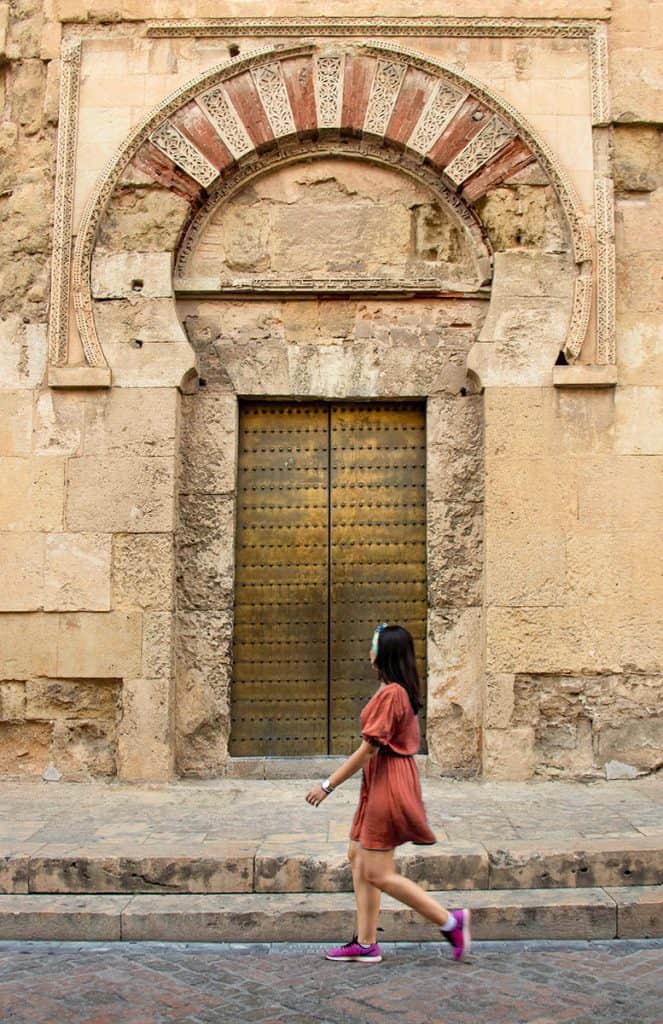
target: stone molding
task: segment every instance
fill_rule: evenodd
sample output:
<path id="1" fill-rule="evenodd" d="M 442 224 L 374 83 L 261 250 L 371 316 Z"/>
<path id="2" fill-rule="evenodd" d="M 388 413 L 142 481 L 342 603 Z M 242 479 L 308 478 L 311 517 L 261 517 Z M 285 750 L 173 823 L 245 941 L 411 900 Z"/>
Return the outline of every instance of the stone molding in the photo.
<path id="1" fill-rule="evenodd" d="M 77 325 L 87 363 L 92 366 L 107 366 L 106 361 L 96 334 L 90 288 L 90 266 L 99 222 L 125 167 L 146 144 L 156 146 L 162 154 L 166 145 L 178 162 L 174 164 L 196 189 L 200 188 L 199 178 L 209 181 L 211 164 L 195 146 L 178 131 L 174 135 L 169 118 L 189 102 L 218 88 L 226 105 L 230 100 L 223 84 L 248 72 L 254 83 L 265 67 L 271 68 L 270 77 L 274 80 L 273 66 L 298 57 L 317 58 L 312 62 L 316 72 L 328 53 L 317 51 L 311 42 L 286 48 L 262 48 L 240 58 L 232 59 L 203 73 L 173 93 L 154 109 L 147 113 L 103 172 L 85 208 L 75 246 L 71 276 Z M 592 259 L 588 231 L 573 187 L 548 148 L 513 107 L 503 101 L 484 85 L 436 61 L 402 47 L 375 42 L 348 49 L 343 59 L 372 58 L 374 67 L 392 64 L 401 66 L 391 72 L 391 81 L 403 81 L 409 71 L 416 69 L 472 98 L 499 119 L 506 137 L 509 127 L 518 135 L 523 149 L 517 169 L 535 158 L 548 174 L 567 215 L 573 241 L 576 262 L 585 270 L 583 283 L 578 282 L 575 305 L 566 350 L 573 359 L 578 354 L 589 318 L 588 308 L 591 301 L 591 276 L 585 272 Z M 332 52 L 333 76 L 328 76 L 323 90 L 319 82 L 314 90 L 317 102 L 325 94 L 325 119 L 337 118 L 339 85 L 332 80 L 340 76 L 343 63 Z M 61 126 L 62 138 L 71 140 L 71 125 L 76 116 L 75 105 L 80 71 L 73 60 L 62 102 L 66 110 Z M 65 141 L 58 199 L 60 219 L 73 194 L 73 167 L 67 165 Z M 62 337 L 61 325 L 65 315 L 61 304 L 55 311 L 54 336 Z M 272 111 L 275 129 L 290 131 L 290 120 L 286 117 L 287 124 Z M 64 246 L 59 266 L 66 279 L 67 252 Z M 370 100 L 368 96 L 360 129 L 365 130 Z M 277 76 L 283 114 L 282 92 L 283 74 Z M 420 129 L 421 118 L 408 136 L 416 136 Z M 247 162 L 255 159 L 255 147 L 246 156 Z M 438 167 L 440 177 L 444 182 L 444 165 Z M 63 360 L 62 350 L 58 349 L 57 359 Z M 329 109 L 328 98 L 331 94 L 333 109 Z M 199 177 L 187 174 L 187 167 Z"/>
<path id="2" fill-rule="evenodd" d="M 596 178 L 594 186 L 597 263 L 596 316 L 597 330 L 597 362 L 610 364 L 616 361 L 615 343 L 616 323 L 615 285 L 616 269 L 615 244 L 614 189 L 612 178 Z"/>
<path id="3" fill-rule="evenodd" d="M 51 293 L 48 340 L 49 365 L 62 367 L 67 361 L 70 323 L 69 308 L 71 289 L 73 216 L 76 147 L 77 143 L 82 45 L 80 40 L 63 46 L 61 65 L 61 83 L 57 145 L 57 162 L 51 274 Z"/>

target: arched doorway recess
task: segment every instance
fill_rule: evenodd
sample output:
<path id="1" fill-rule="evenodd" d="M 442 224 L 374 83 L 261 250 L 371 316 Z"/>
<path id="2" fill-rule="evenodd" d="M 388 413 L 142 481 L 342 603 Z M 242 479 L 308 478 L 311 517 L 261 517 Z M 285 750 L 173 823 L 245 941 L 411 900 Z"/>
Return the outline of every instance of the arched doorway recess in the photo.
<path id="1" fill-rule="evenodd" d="M 130 387 L 148 381 L 193 391 L 202 359 L 210 391 L 184 397 L 178 615 L 176 715 L 179 771 L 190 775 L 218 774 L 228 763 L 236 466 L 220 454 L 209 425 L 236 444 L 238 395 L 330 399 L 428 399 L 428 665 L 436 686 L 429 689 L 429 748 L 433 759 L 450 770 L 472 774 L 480 768 L 482 705 L 482 422 L 480 394 L 461 395 L 470 369 L 473 386 L 517 379 L 533 385 L 547 380 L 560 348 L 570 361 L 578 354 L 587 322 L 591 288 L 590 248 L 573 190 L 547 149 L 513 109 L 498 101 L 484 86 L 406 50 L 373 45 L 319 50 L 310 46 L 258 52 L 215 68 L 168 98 L 132 134 L 99 183 L 84 215 L 75 249 L 74 272 L 77 323 L 90 365 L 110 364 L 115 380 Z M 472 270 L 465 288 L 420 264 L 389 275 L 351 274 L 289 274 L 285 280 L 256 271 L 207 284 L 196 271 L 196 254 L 214 219 L 266 179 L 306 163 L 319 166 L 326 160 L 357 164 L 402 177 L 425 191 L 460 238 Z M 374 304 L 353 322 L 376 320 L 376 304 L 392 303 L 393 317 L 386 325 L 392 355 L 407 352 L 406 368 L 388 384 L 353 355 L 375 340 L 371 332 L 325 355 L 325 366 L 289 359 L 288 337 L 275 338 L 274 302 L 315 301 L 318 331 L 334 297 Z M 115 237 L 122 238 L 121 189 L 154 182 L 168 198 L 169 238 L 159 238 L 152 251 L 123 255 L 104 231 L 105 210 L 114 206 Z M 526 186 L 548 191 L 554 228 L 542 243 L 523 251 L 509 244 L 511 226 L 490 213 L 490 196 L 519 176 Z M 231 316 L 223 321 L 225 341 L 220 345 L 181 326 L 189 301 L 229 302 L 246 296 L 273 307 L 254 323 L 258 363 L 236 359 L 238 334 Z M 432 360 L 426 329 L 442 338 L 458 328 L 448 304 L 458 301 L 460 290 L 472 315 L 462 323 L 467 336 L 453 353 L 440 347 Z M 110 297 L 129 301 L 127 318 L 121 330 L 104 305 Z M 395 308 L 424 311 L 404 326 Z M 113 297 L 103 292 L 111 266 L 116 269 Z M 211 490 L 204 479 L 215 459 L 217 472 Z M 424 368 L 414 383 L 406 375 L 412 364 Z"/>

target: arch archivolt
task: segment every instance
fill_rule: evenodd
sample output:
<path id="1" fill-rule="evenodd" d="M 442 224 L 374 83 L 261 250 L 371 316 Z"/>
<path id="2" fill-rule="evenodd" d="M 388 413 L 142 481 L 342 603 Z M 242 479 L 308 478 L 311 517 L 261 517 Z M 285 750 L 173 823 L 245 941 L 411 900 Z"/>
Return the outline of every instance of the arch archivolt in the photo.
<path id="1" fill-rule="evenodd" d="M 405 48 L 379 43 L 356 45 L 337 44 L 320 48 L 312 44 L 260 49 L 214 67 L 175 92 L 143 118 L 105 168 L 85 208 L 73 251 L 72 284 L 76 322 L 87 364 L 107 366 L 97 331 L 91 285 L 91 267 L 98 230 L 111 196 L 130 165 L 187 201 L 176 267 L 178 277 L 185 274 L 188 255 L 211 211 L 255 176 L 284 163 L 319 153 L 338 152 L 397 168 L 433 188 L 472 239 L 484 281 L 489 278 L 490 249 L 477 207 L 479 201 L 530 164 L 537 164 L 555 192 L 567 223 L 574 269 L 563 348 L 571 361 L 579 354 L 589 320 L 592 297 L 592 247 L 576 191 L 547 146 L 514 108 L 497 97 L 483 84 Z M 51 356 L 54 363 L 65 364 L 67 356 L 62 348 Z"/>

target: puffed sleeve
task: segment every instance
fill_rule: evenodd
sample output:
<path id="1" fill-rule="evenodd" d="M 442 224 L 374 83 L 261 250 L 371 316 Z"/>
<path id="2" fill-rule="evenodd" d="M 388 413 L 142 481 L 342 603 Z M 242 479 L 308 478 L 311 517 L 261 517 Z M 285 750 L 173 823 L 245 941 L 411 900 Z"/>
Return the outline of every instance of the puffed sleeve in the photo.
<path id="1" fill-rule="evenodd" d="M 366 706 L 362 722 L 362 738 L 375 746 L 387 745 L 395 733 L 402 715 L 402 701 L 398 692 L 402 687 L 389 686 L 377 692 Z"/>

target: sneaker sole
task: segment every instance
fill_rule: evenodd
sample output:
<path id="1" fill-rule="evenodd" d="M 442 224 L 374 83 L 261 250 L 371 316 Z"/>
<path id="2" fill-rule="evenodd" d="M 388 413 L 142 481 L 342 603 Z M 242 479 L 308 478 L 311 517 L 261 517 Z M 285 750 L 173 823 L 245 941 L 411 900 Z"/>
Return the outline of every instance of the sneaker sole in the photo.
<path id="1" fill-rule="evenodd" d="M 332 956 L 326 955 L 325 958 L 332 961 L 367 963 L 377 963 L 382 961 L 382 956 Z"/>

